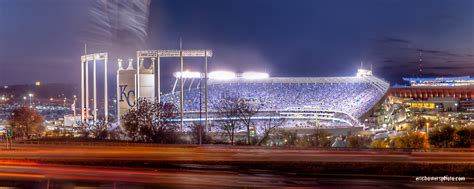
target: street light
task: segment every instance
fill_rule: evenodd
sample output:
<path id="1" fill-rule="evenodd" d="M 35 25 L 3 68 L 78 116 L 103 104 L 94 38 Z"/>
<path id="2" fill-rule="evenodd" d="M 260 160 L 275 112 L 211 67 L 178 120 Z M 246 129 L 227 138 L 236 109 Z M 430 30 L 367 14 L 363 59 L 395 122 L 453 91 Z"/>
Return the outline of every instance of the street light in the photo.
<path id="1" fill-rule="evenodd" d="M 32 108 L 32 97 L 35 96 L 31 93 L 28 95 L 29 97 L 30 108 Z"/>
<path id="2" fill-rule="evenodd" d="M 426 124 L 426 134 L 428 138 L 429 136 L 429 128 L 430 124 L 428 121 Z"/>

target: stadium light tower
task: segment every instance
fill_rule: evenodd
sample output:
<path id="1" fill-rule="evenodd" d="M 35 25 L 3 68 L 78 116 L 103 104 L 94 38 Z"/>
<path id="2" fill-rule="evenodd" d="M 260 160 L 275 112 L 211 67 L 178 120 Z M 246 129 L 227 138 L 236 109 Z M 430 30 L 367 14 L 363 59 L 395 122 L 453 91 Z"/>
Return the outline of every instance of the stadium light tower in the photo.
<path id="1" fill-rule="evenodd" d="M 174 75 L 174 77 L 179 78 L 182 76 L 184 78 L 201 78 L 202 76 L 200 72 L 194 72 L 186 71 L 181 74 L 181 72 L 176 72 L 172 75 Z"/>
<path id="2" fill-rule="evenodd" d="M 207 80 L 208 76 L 207 72 L 208 62 L 208 58 L 213 56 L 212 50 L 185 50 L 180 48 L 179 50 L 151 50 L 137 51 L 137 60 L 143 63 L 144 58 L 148 58 L 152 60 L 152 64 L 154 68 L 154 72 L 155 80 L 154 78 L 155 85 L 154 83 L 155 88 L 154 92 L 155 100 L 159 102 L 161 99 L 160 79 L 161 75 L 160 70 L 160 58 L 167 58 L 165 57 L 174 58 L 180 58 L 180 72 L 184 74 L 184 57 L 201 57 L 205 59 L 205 71 L 204 75 L 205 91 L 205 95 L 206 127 L 207 129 L 208 121 L 208 105 Z M 184 94 L 183 85 L 182 86 L 184 77 L 180 77 L 180 102 L 181 124 L 181 132 L 183 128 L 183 98 Z M 139 86 L 136 91 L 136 99 L 134 100 L 139 100 L 140 96 Z M 140 78 L 139 66 L 137 66 L 137 78 Z M 137 80 L 137 87 L 140 82 L 141 81 Z"/>
<path id="3" fill-rule="evenodd" d="M 209 74 L 209 78 L 219 80 L 226 80 L 236 78 L 236 74 L 234 72 L 222 71 L 215 71 L 210 73 Z"/>
<path id="4" fill-rule="evenodd" d="M 182 81 L 180 80 L 183 78 L 184 79 L 183 86 L 186 81 L 186 79 L 191 79 L 191 82 L 189 86 L 189 90 L 191 90 L 191 89 L 194 79 L 202 79 L 202 74 L 199 72 L 194 72 L 186 71 L 182 73 L 180 72 L 176 72 L 172 75 L 176 78 L 174 85 L 173 86 L 172 93 L 174 94 L 178 81 Z M 180 77 L 182 76 L 182 78 Z"/>

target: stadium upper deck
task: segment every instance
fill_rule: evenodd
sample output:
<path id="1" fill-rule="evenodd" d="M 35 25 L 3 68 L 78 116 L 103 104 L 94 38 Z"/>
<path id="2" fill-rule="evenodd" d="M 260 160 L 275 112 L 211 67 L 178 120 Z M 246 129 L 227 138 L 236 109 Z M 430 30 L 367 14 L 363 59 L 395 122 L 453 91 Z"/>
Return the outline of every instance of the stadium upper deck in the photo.
<path id="1" fill-rule="evenodd" d="M 247 79 L 240 77 L 238 77 L 226 80 L 222 80 L 210 79 L 207 83 L 211 85 L 214 84 L 221 84 L 226 83 L 224 84 L 241 83 L 263 83 L 282 84 L 287 83 L 292 84 L 305 84 L 318 83 L 325 84 L 323 83 L 330 84 L 342 84 L 367 83 L 372 85 L 382 92 L 386 92 L 390 84 L 376 77 L 372 76 L 368 76 L 366 77 L 276 77 L 261 79 Z"/>

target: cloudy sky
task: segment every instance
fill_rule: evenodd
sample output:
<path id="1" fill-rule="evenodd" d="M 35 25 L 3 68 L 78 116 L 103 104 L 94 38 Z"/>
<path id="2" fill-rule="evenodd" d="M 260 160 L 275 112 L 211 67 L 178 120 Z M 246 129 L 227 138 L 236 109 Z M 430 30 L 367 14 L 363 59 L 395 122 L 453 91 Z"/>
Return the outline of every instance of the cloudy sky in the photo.
<path id="1" fill-rule="evenodd" d="M 211 70 L 223 69 L 237 72 L 248 71 L 267 71 L 273 76 L 352 76 L 362 60 L 367 68 L 372 63 L 375 74 L 394 83 L 401 77 L 417 75 L 419 54 L 422 53 L 424 75 L 471 75 L 474 70 L 474 1 L 470 0 L 267 0 L 158 0 L 145 1 L 107 0 L 92 1 L 81 0 L 0 0 L 0 84 L 24 84 L 39 80 L 45 83 L 80 83 L 80 55 L 84 53 L 84 43 L 88 44 L 87 52 L 108 51 L 114 63 L 117 58 L 133 58 L 134 51 L 141 49 L 179 49 L 179 37 L 183 42 L 183 48 L 213 48 L 215 56 L 211 60 Z M 165 77 L 177 69 L 177 60 L 165 60 Z M 188 69 L 199 70 L 199 60 L 191 59 L 186 61 Z M 114 80 L 114 73 L 110 73 L 110 80 Z M 111 65 L 112 71 L 117 66 Z"/>

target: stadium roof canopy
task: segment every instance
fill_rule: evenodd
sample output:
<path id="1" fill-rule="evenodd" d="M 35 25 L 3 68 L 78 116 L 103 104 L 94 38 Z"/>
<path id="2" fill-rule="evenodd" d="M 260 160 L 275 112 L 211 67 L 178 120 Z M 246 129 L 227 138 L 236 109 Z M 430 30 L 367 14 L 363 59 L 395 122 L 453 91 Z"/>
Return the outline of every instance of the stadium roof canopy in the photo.
<path id="1" fill-rule="evenodd" d="M 370 81 L 361 77 L 269 77 L 271 78 L 257 79 L 234 78 L 225 80 L 219 80 L 209 79 L 209 84 L 219 84 L 242 83 L 273 83 L 277 84 L 284 83 L 295 83 L 299 84 L 303 83 L 365 83 Z"/>

